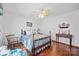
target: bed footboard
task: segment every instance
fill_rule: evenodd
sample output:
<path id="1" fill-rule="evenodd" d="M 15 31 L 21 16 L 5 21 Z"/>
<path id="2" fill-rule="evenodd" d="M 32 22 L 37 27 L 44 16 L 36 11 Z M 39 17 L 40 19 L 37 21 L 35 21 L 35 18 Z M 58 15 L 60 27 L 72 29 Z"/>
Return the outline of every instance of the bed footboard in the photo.
<path id="1" fill-rule="evenodd" d="M 33 41 L 33 47 L 32 51 L 33 55 L 37 55 L 38 54 L 42 51 L 49 47 L 51 47 L 51 33 L 50 31 L 50 35 L 46 37 L 40 38 L 42 39 L 34 40 Z M 34 34 L 33 35 L 34 37 Z M 33 37 L 33 39 L 34 39 L 34 38 Z"/>

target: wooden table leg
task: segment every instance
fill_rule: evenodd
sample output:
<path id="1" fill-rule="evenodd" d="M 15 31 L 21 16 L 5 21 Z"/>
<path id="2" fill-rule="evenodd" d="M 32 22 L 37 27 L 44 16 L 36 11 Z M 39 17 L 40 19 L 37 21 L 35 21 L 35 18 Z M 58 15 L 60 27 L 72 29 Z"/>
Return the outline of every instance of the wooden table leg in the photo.
<path id="1" fill-rule="evenodd" d="M 56 41 L 59 42 L 59 36 L 56 36 Z"/>
<path id="2" fill-rule="evenodd" d="M 72 38 L 70 36 L 70 48 L 72 45 Z"/>
<path id="3" fill-rule="evenodd" d="M 56 42 L 57 40 L 57 35 L 56 37 Z"/>
<path id="4" fill-rule="evenodd" d="M 72 38 L 70 36 L 70 55 L 72 55 L 71 51 L 72 53 L 72 46 L 71 48 L 72 44 Z"/>

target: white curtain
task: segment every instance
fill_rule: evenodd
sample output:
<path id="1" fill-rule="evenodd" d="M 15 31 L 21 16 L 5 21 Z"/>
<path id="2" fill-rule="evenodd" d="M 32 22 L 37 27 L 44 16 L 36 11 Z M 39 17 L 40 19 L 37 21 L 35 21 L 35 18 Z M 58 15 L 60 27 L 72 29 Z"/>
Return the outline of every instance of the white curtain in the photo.
<path id="1" fill-rule="evenodd" d="M 0 31 L 0 47 L 2 44 L 2 35 Z"/>
<path id="2" fill-rule="evenodd" d="M 6 38 L 4 34 L 0 31 L 0 46 L 5 45 L 9 44 L 8 43 Z"/>

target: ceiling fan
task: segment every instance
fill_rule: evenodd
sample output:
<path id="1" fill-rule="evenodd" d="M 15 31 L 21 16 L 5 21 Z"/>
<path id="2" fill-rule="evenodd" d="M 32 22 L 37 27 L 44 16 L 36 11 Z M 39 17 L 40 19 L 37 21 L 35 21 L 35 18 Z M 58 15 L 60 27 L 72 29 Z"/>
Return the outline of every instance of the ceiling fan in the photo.
<path id="1" fill-rule="evenodd" d="M 46 16 L 48 16 L 48 9 L 47 8 L 43 8 L 40 10 L 34 10 L 32 14 L 34 17 L 43 18 Z"/>

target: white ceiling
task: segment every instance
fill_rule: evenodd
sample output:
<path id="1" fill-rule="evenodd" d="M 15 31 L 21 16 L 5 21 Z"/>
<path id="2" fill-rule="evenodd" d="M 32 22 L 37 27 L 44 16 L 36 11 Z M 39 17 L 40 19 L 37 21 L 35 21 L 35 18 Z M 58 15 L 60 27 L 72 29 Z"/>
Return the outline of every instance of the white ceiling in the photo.
<path id="1" fill-rule="evenodd" d="M 53 16 L 62 14 L 73 11 L 79 9 L 79 4 L 77 3 L 3 3 L 2 6 L 3 4 L 4 11 L 9 12 L 16 14 L 27 16 L 27 15 L 31 15 L 33 11 L 40 10 L 43 8 L 48 8 L 49 14 L 49 15 L 53 15 Z"/>

